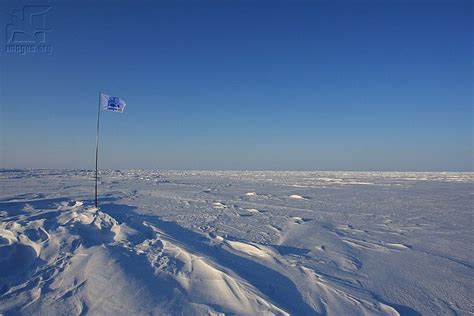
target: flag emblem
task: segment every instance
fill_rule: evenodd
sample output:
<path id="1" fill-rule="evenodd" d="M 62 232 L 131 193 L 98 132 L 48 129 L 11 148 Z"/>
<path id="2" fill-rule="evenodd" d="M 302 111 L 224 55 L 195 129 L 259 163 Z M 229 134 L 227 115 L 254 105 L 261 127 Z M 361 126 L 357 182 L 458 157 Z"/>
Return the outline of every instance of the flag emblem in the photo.
<path id="1" fill-rule="evenodd" d="M 101 93 L 100 98 L 101 109 L 116 112 L 122 113 L 123 112 L 126 105 L 126 103 L 124 100 L 117 97 L 108 95 L 103 93 Z"/>

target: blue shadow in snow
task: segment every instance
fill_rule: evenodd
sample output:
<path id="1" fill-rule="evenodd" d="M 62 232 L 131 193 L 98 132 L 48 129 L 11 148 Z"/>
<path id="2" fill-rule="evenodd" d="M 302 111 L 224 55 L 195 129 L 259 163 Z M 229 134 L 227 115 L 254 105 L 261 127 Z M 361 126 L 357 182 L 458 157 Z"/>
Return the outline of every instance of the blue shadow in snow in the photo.
<path id="1" fill-rule="evenodd" d="M 139 214 L 134 211 L 135 207 L 122 204 L 109 203 L 100 206 L 102 211 L 114 217 L 117 221 L 122 222 L 137 230 L 142 232 L 146 229 L 142 222 L 146 221 L 152 224 L 179 243 L 183 245 L 191 251 L 207 256 L 220 266 L 231 270 L 250 283 L 270 299 L 274 304 L 295 315 L 320 315 L 308 305 L 304 301 L 300 293 L 293 282 L 286 276 L 259 263 L 232 253 L 219 246 L 208 244 L 209 240 L 203 236 L 190 230 L 186 229 L 175 223 L 162 220 L 157 216 L 145 215 Z"/>

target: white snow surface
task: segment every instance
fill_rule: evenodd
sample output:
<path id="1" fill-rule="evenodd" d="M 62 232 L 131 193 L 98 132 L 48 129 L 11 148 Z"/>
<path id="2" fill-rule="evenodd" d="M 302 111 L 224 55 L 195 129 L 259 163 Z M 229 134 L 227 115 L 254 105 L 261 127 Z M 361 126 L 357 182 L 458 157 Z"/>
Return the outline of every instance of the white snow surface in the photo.
<path id="1" fill-rule="evenodd" d="M 100 204 L 98 209 L 93 206 L 94 172 L 85 170 L 5 170 L 0 170 L 0 315 L 295 315 L 474 315 L 473 201 L 474 173 L 329 172 L 170 171 L 124 170 L 100 171 Z"/>

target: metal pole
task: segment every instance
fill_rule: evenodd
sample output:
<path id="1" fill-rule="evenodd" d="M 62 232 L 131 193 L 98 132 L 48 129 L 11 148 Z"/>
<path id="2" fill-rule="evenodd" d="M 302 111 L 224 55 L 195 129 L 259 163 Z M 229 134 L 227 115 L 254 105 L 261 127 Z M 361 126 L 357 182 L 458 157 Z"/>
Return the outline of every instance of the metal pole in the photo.
<path id="1" fill-rule="evenodd" d="M 100 113 L 100 103 L 101 93 L 99 93 L 98 111 L 97 122 L 96 139 L 96 143 L 95 162 L 95 206 L 97 209 L 98 205 L 98 200 L 97 196 L 98 190 L 98 157 L 99 137 L 99 133 Z"/>

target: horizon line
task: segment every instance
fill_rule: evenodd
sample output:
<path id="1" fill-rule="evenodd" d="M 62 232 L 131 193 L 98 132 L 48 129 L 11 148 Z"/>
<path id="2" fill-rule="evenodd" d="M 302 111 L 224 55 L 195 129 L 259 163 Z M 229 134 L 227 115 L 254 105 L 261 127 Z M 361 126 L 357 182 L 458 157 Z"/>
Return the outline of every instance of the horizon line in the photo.
<path id="1" fill-rule="evenodd" d="M 474 173 L 474 170 L 458 170 L 454 171 L 446 170 L 394 170 L 396 169 L 388 170 L 346 170 L 342 169 L 338 170 L 333 169 L 329 170 L 305 169 L 294 169 L 296 170 L 282 169 L 278 170 L 274 169 L 189 169 L 185 168 L 179 169 L 165 168 L 161 169 L 145 168 L 103 168 L 98 171 L 125 171 L 123 170 L 131 171 L 135 170 L 148 171 L 177 171 L 220 172 L 338 172 L 361 173 L 387 173 L 391 172 L 406 173 Z M 48 170 L 77 171 L 86 171 L 95 172 L 95 169 L 81 168 L 39 168 L 17 167 L 8 168 L 0 167 L 0 171 L 12 171 L 35 170 Z"/>

